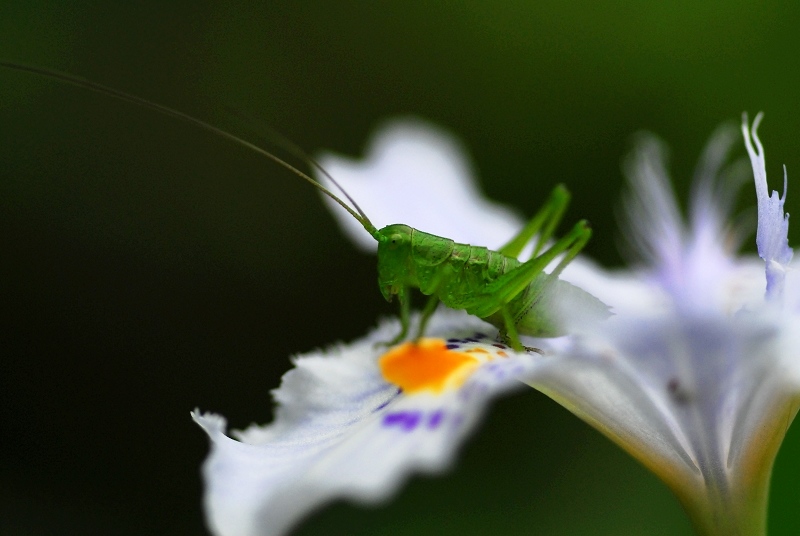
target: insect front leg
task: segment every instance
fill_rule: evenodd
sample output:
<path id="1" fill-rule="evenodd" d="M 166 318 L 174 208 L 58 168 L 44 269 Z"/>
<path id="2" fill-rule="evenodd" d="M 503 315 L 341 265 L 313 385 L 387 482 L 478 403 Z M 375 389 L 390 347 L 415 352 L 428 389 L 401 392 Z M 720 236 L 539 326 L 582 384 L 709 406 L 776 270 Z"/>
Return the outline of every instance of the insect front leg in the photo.
<path id="1" fill-rule="evenodd" d="M 430 318 L 435 311 L 440 301 L 438 297 L 435 294 L 430 296 L 421 314 L 420 320 L 415 340 L 419 340 L 424 334 L 425 328 Z"/>
<path id="2" fill-rule="evenodd" d="M 401 341 L 406 338 L 409 330 L 410 320 L 410 300 L 408 287 L 401 287 L 397 295 L 400 306 L 400 311 L 401 331 L 394 339 L 384 344 L 387 346 L 392 346 L 397 344 Z"/>
<path id="3" fill-rule="evenodd" d="M 429 295 L 428 301 L 422 311 L 415 340 L 419 340 L 424 334 L 428 322 L 440 302 L 439 291 L 444 283 L 453 275 L 452 269 L 449 264 L 445 263 L 438 267 L 427 281 L 424 287 L 424 293 Z M 423 290 L 422 286 L 419 290 Z"/>

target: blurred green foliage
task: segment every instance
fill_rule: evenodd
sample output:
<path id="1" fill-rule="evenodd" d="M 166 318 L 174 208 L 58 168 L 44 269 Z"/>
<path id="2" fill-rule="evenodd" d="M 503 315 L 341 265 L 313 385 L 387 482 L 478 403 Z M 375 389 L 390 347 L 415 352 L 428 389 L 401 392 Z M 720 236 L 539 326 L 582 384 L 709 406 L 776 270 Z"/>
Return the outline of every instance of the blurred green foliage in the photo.
<path id="1" fill-rule="evenodd" d="M 2 279 L 3 328 L 0 391 L 3 432 L 0 471 L 0 531 L 4 534 L 203 534 L 198 467 L 207 452 L 206 439 L 187 414 L 195 406 L 224 413 L 236 427 L 270 419 L 270 396 L 293 353 L 363 334 L 379 315 L 392 313 L 375 288 L 374 258 L 357 253 L 339 234 L 311 188 L 254 154 L 179 122 L 90 92 L 15 72 L 1 71 L 0 76 Z M 565 182 L 575 195 L 568 219 L 587 217 L 596 231 L 587 253 L 609 266 L 619 265 L 615 211 L 622 187 L 619 163 L 635 131 L 649 128 L 671 144 L 675 187 L 684 203 L 693 166 L 710 132 L 722 121 L 738 121 L 742 110 L 767 112 L 761 131 L 772 178 L 786 162 L 790 179 L 788 212 L 798 212 L 796 140 L 800 127 L 798 59 L 800 4 L 779 2 L 413 2 L 99 2 L 64 3 L 9 0 L 0 5 L 0 58 L 70 72 L 185 111 L 229 129 L 244 126 L 230 111 L 281 131 L 302 147 L 360 154 L 374 126 L 387 117 L 414 114 L 449 128 L 465 141 L 487 194 L 531 214 L 554 183 Z M 376 510 L 338 504 L 310 518 L 297 534 L 355 535 L 450 534 L 690 534 L 689 524 L 664 486 L 602 437 L 540 394 L 528 391 L 499 402 L 452 472 L 443 477 L 414 479 L 395 502 Z M 770 523 L 772 536 L 800 531 L 796 482 L 800 469 L 799 432 L 791 431 L 777 462 Z M 741 207 L 753 206 L 752 190 L 743 190 Z"/>

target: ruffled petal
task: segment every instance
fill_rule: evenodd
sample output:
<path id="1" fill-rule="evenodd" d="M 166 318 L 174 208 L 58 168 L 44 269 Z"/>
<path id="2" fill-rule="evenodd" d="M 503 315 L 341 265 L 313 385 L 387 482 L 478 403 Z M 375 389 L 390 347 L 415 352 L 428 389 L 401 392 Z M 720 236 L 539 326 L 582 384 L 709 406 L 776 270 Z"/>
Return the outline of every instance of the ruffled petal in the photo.
<path id="1" fill-rule="evenodd" d="M 517 354 L 478 331 L 486 328 L 485 324 L 460 313 L 444 312 L 433 317 L 428 334 L 439 338 L 423 339 L 418 347 L 408 343 L 387 352 L 375 347 L 376 341 L 385 341 L 399 329 L 398 322 L 387 322 L 363 340 L 295 358 L 295 368 L 285 375 L 281 387 L 273 393 L 278 405 L 274 423 L 233 433 L 238 441 L 225 435 L 226 423 L 222 417 L 194 412 L 192 417 L 208 432 L 213 448 L 203 470 L 206 483 L 205 504 L 208 524 L 214 534 L 226 536 L 282 535 L 313 508 L 340 496 L 367 504 L 385 500 L 415 471 L 438 472 L 449 466 L 459 445 L 477 423 L 491 397 L 522 384 L 517 379 L 529 375 L 544 358 L 536 354 Z"/>

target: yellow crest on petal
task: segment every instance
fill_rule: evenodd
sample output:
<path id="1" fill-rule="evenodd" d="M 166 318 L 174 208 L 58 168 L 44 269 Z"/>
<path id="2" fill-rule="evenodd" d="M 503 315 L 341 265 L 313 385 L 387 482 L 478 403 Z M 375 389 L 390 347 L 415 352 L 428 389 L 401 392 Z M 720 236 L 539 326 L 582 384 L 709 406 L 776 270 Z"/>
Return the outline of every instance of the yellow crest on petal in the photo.
<path id="1" fill-rule="evenodd" d="M 435 338 L 424 338 L 414 342 L 407 342 L 392 349 L 379 359 L 379 366 L 385 380 L 396 385 L 408 394 L 426 391 L 439 394 L 447 390 L 459 388 L 473 372 L 483 363 L 492 359 L 496 356 L 506 356 L 505 352 L 501 351 L 492 352 L 480 347 L 461 348 L 457 351 L 449 348 L 447 341 Z"/>

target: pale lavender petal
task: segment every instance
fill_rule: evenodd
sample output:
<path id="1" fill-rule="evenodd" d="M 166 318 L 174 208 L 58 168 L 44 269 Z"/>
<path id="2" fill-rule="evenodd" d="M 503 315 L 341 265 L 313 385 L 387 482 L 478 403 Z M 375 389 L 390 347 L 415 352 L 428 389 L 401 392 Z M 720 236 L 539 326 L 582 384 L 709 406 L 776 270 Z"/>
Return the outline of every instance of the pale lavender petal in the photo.
<path id="1" fill-rule="evenodd" d="M 660 143 L 644 137 L 628 168 L 633 192 L 627 208 L 633 243 L 650 265 L 640 272 L 612 273 L 587 268 L 580 260 L 563 272 L 565 277 L 608 302 L 617 314 L 601 325 L 590 326 L 548 346 L 554 357 L 539 369 L 530 382 L 611 438 L 656 473 L 675 491 L 703 534 L 730 534 L 749 526 L 757 534 L 764 518 L 770 473 L 780 443 L 800 404 L 800 360 L 796 359 L 800 336 L 800 278 L 787 266 L 792 254 L 786 241 L 787 219 L 777 192 L 768 198 L 762 148 L 756 134 L 757 120 L 751 133 L 758 151 L 754 150 L 746 124 L 743 128 L 759 192 L 759 252 L 767 263 L 768 293 L 777 293 L 786 273 L 786 310 L 765 305 L 763 289 L 763 264 L 753 257 L 735 258 L 733 234 L 725 222 L 735 191 L 735 174 L 723 166 L 731 137 L 724 131 L 709 145 L 697 173 L 690 206 L 690 226 L 684 225 L 669 188 Z"/>
<path id="2" fill-rule="evenodd" d="M 662 142 L 649 134 L 639 134 L 634 148 L 624 167 L 630 187 L 630 192 L 625 204 L 625 223 L 628 230 L 626 236 L 638 254 L 651 264 L 657 268 L 667 288 L 681 287 L 684 231 L 680 213 L 672 193 L 665 164 L 666 150 Z"/>
<path id="3" fill-rule="evenodd" d="M 759 113 L 754 120 L 752 128 L 748 130 L 748 122 L 746 113 L 743 117 L 742 131 L 752 166 L 755 182 L 758 204 L 758 223 L 756 241 L 759 255 L 766 263 L 767 297 L 778 297 L 782 295 L 786 267 L 793 257 L 793 251 L 788 245 L 788 223 L 789 215 L 784 213 L 783 209 L 787 190 L 787 181 L 786 170 L 784 166 L 784 192 L 782 198 L 776 190 L 769 194 L 763 148 L 756 131 L 764 114 Z"/>
<path id="4" fill-rule="evenodd" d="M 732 139 L 729 129 L 721 128 L 713 136 L 696 171 L 692 202 L 690 206 L 690 228 L 685 225 L 671 190 L 665 162 L 666 151 L 660 141 L 650 135 L 641 135 L 625 168 L 631 190 L 625 205 L 627 236 L 640 256 L 644 258 L 655 282 L 665 290 L 681 307 L 713 309 L 725 298 L 725 287 L 721 284 L 729 279 L 733 264 L 733 248 L 736 244 L 724 222 L 736 190 L 735 183 L 736 175 L 723 167 Z"/>
<path id="5" fill-rule="evenodd" d="M 712 135 L 701 156 L 694 175 L 689 202 L 689 215 L 690 227 L 694 234 L 703 235 L 694 237 L 695 242 L 716 243 L 724 233 L 722 227 L 726 225 L 726 221 L 742 185 L 750 178 L 745 171 L 743 161 L 737 160 L 731 166 L 726 166 L 731 150 L 739 135 L 738 130 L 728 123 L 716 129 Z"/>

